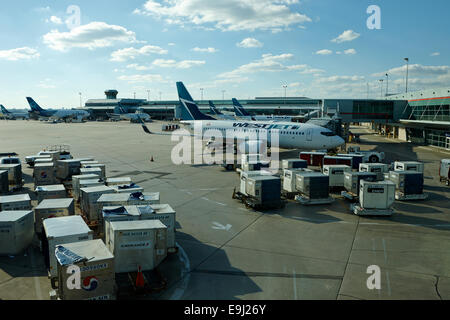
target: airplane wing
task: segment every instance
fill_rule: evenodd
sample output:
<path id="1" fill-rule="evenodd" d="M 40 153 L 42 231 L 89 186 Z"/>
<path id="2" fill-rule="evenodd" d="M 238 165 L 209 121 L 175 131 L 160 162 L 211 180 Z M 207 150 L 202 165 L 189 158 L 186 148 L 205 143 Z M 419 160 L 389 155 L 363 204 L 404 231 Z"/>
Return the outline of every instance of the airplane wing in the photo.
<path id="1" fill-rule="evenodd" d="M 152 135 L 157 135 L 170 136 L 174 135 L 181 136 L 187 136 L 199 138 L 203 139 L 203 136 L 194 134 L 190 134 L 176 133 L 176 131 L 172 132 L 163 133 L 163 132 L 158 133 L 156 132 L 151 132 L 146 125 L 140 116 L 138 114 L 138 119 L 141 124 L 143 129 L 145 133 Z"/>

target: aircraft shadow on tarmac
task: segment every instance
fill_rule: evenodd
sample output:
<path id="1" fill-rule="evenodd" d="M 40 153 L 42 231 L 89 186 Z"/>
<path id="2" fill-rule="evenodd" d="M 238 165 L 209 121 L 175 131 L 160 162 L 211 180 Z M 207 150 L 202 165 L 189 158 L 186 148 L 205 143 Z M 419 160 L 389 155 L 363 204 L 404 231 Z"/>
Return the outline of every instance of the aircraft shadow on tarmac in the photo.
<path id="1" fill-rule="evenodd" d="M 160 271 L 167 280 L 167 289 L 163 292 L 154 297 L 158 299 L 166 299 L 173 298 L 173 293 L 182 290 L 184 293 L 176 298 L 191 300 L 240 300 L 239 296 L 255 293 L 262 292 L 262 289 L 249 277 L 246 272 L 232 266 L 225 251 L 220 248 L 206 244 L 192 236 L 183 232 L 177 231 L 177 242 L 183 249 L 189 259 L 190 271 L 183 270 L 186 266 L 180 259 L 180 253 L 168 257 L 159 268 Z"/>

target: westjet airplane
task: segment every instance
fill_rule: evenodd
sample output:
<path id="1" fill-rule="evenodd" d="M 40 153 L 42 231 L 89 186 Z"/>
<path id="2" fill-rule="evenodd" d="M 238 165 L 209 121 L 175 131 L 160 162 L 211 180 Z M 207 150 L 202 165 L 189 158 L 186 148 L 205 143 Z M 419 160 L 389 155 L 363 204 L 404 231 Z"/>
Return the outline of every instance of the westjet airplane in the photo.
<path id="1" fill-rule="evenodd" d="M 110 114 L 111 113 L 107 113 L 108 117 L 113 120 L 128 120 L 132 122 L 139 122 L 139 118 L 146 122 L 151 122 L 151 116 L 139 109 L 134 113 L 128 113 L 120 106 L 119 106 L 114 109 L 114 113 Z"/>
<path id="2" fill-rule="evenodd" d="M 14 120 L 17 119 L 29 119 L 29 114 L 26 112 L 11 112 L 6 109 L 3 105 L 0 105 L 0 115 L 5 118 Z"/>
<path id="3" fill-rule="evenodd" d="M 308 124 L 299 124 L 291 122 L 283 122 L 243 121 L 217 120 L 201 112 L 182 82 L 176 82 L 181 108 L 182 123 L 195 132 L 188 135 L 203 139 L 205 131 L 214 130 L 221 133 L 224 138 L 235 140 L 241 150 L 259 150 L 264 149 L 266 145 L 270 148 L 272 135 L 278 134 L 278 139 L 279 147 L 285 149 L 302 149 L 307 150 L 330 149 L 334 149 L 344 144 L 344 140 L 327 129 L 319 126 Z M 150 131 L 141 120 L 142 127 L 147 134 L 157 134 Z M 215 140 L 211 140 L 206 144 L 211 147 L 215 142 Z M 168 133 L 156 133 L 162 135 L 168 135 Z M 199 128 L 200 129 L 198 134 L 194 131 Z"/>
<path id="4" fill-rule="evenodd" d="M 46 118 L 59 119 L 64 120 L 72 118 L 80 119 L 81 120 L 89 117 L 90 113 L 86 111 L 82 110 L 66 110 L 62 109 L 58 110 L 46 110 L 41 108 L 31 97 L 26 97 L 27 100 L 32 111 L 30 112 L 40 117 Z"/>
<path id="5" fill-rule="evenodd" d="M 209 101 L 210 109 L 210 113 L 216 118 L 223 120 L 235 120 L 237 119 L 233 116 L 226 114 L 224 114 L 220 111 L 217 108 L 212 101 Z"/>
<path id="6" fill-rule="evenodd" d="M 292 121 L 292 117 L 290 116 L 268 115 L 270 116 L 261 115 L 257 115 L 253 116 L 248 113 L 239 102 L 237 99 L 233 98 L 232 100 L 234 109 L 235 111 L 235 115 L 241 119 L 247 120 L 262 121 L 273 121 L 277 122 L 284 121 L 288 121 L 288 122 Z"/>

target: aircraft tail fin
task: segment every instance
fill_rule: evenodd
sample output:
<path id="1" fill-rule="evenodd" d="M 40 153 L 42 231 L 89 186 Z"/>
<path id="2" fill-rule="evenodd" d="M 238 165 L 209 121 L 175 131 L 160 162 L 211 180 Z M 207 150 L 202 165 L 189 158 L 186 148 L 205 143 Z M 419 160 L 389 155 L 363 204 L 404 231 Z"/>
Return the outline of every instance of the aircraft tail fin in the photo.
<path id="1" fill-rule="evenodd" d="M 43 111 L 45 111 L 32 99 L 34 98 L 29 97 L 25 98 L 27 99 L 29 105 L 33 112 L 34 111 L 39 112 L 39 113 Z"/>
<path id="2" fill-rule="evenodd" d="M 0 104 L 0 108 L 2 113 L 5 114 L 9 114 L 10 113 L 4 106 Z"/>
<path id="3" fill-rule="evenodd" d="M 239 102 L 237 99 L 233 98 L 232 100 L 236 115 L 241 116 L 251 116 L 243 107 Z"/>
<path id="4" fill-rule="evenodd" d="M 209 116 L 202 113 L 199 109 L 197 105 L 193 100 L 191 96 L 186 88 L 182 82 L 176 82 L 180 104 L 181 110 L 181 120 L 216 120 Z"/>
<path id="5" fill-rule="evenodd" d="M 213 114 L 220 115 L 222 115 L 222 112 L 217 109 L 217 108 L 212 101 L 209 101 L 210 108 Z"/>

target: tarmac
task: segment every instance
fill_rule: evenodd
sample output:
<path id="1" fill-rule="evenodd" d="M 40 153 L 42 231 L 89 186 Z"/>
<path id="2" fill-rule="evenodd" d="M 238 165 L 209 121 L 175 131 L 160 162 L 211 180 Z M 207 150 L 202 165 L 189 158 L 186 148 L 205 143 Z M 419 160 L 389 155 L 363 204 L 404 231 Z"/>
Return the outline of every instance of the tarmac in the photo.
<path id="1" fill-rule="evenodd" d="M 145 298 L 158 299 L 210 300 L 219 299 L 267 299 L 271 300 L 338 299 L 406 299 L 437 300 L 450 298 L 450 205 L 447 187 L 439 182 L 438 173 L 439 159 L 450 158 L 450 154 L 434 148 L 418 146 L 378 136 L 362 127 L 354 127 L 352 131 L 362 133 L 360 149 L 383 151 L 386 155 L 386 163 L 396 160 L 416 160 L 425 162 L 425 192 L 429 194 L 428 201 L 395 202 L 395 214 L 391 217 L 358 217 L 349 212 L 350 203 L 340 198 L 330 205 L 304 206 L 290 200 L 283 209 L 260 212 L 249 209 L 232 198 L 233 188 L 239 188 L 239 175 L 234 172 L 227 172 L 217 165 L 174 165 L 171 159 L 172 148 L 178 143 L 167 136 L 145 134 L 139 124 L 109 122 L 65 123 L 53 124 L 35 121 L 0 121 L 0 152 L 17 152 L 22 160 L 47 146 L 61 144 L 70 145 L 74 157 L 92 157 L 105 164 L 108 177 L 128 176 L 148 192 L 161 192 L 161 203 L 168 203 L 176 210 L 177 227 L 176 240 L 180 248 L 178 254 L 169 256 L 159 269 L 168 280 L 166 291 Z M 0 257 L 0 299 L 49 299 L 50 285 L 39 248 L 28 248 L 26 255 L 11 257 Z M 381 289 L 368 289 L 367 282 L 369 277 L 368 266 L 379 266 L 381 273 Z M 32 190 L 32 169 L 23 164 L 26 191 Z M 299 150 L 282 152 L 280 158 L 297 158 Z M 147 124 L 151 131 L 160 131 L 162 122 Z"/>

